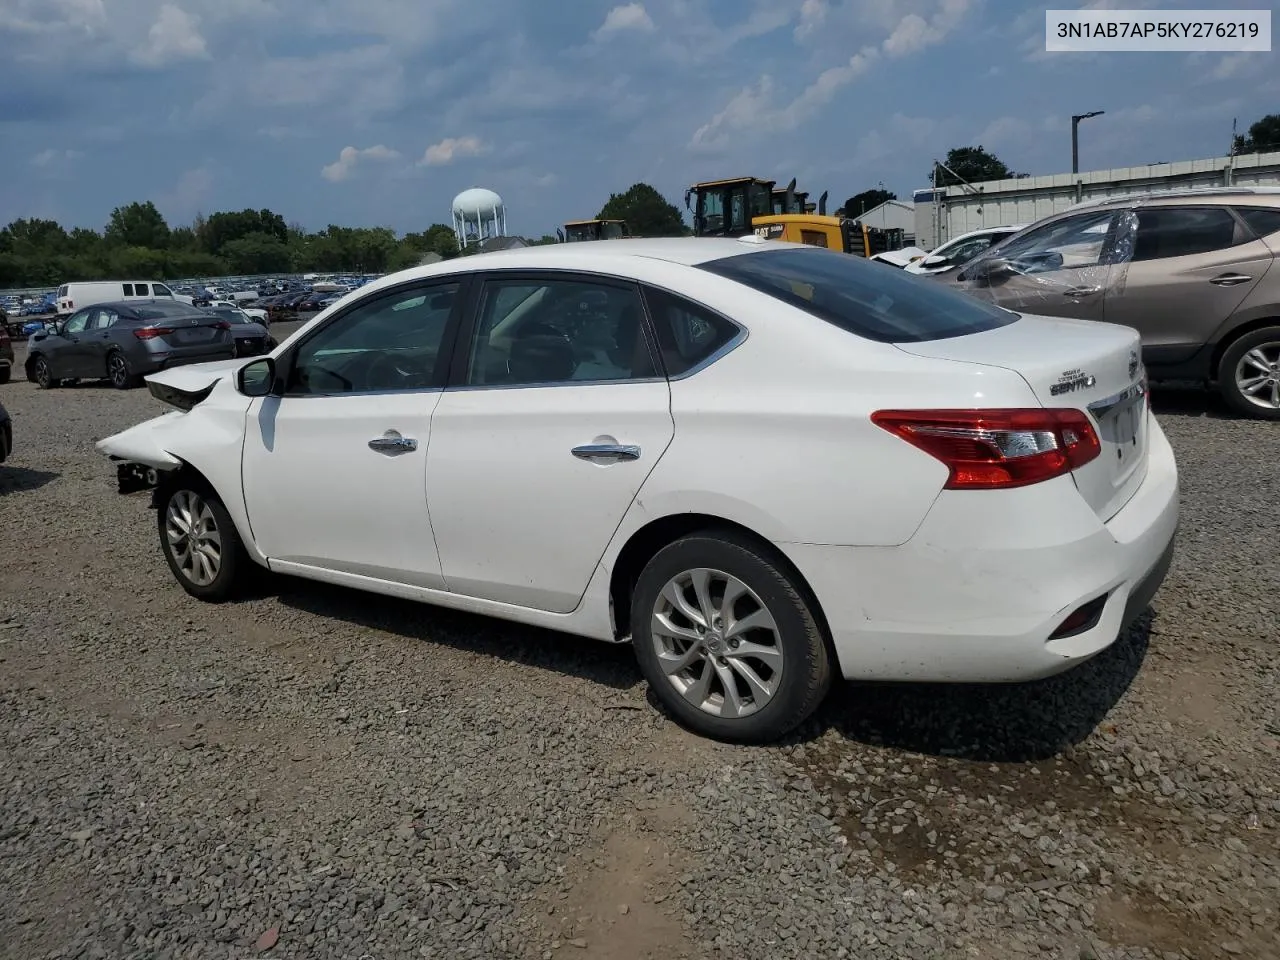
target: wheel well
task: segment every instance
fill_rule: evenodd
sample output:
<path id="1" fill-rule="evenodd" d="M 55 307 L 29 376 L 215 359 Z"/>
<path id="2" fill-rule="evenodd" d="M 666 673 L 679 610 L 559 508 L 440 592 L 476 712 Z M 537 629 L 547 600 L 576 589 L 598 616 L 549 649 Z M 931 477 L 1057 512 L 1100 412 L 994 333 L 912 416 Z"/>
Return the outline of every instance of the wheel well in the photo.
<path id="1" fill-rule="evenodd" d="M 1244 336 L 1264 328 L 1272 326 L 1280 327 L 1280 317 L 1265 317 L 1250 321 L 1234 329 L 1215 346 L 1211 361 L 1210 369 L 1215 380 L 1219 378 L 1222 358 L 1231 345 Z"/>
<path id="2" fill-rule="evenodd" d="M 610 583 L 610 596 L 615 637 L 622 639 L 628 635 L 631 615 L 631 600 L 635 585 L 646 564 L 663 548 L 681 538 L 696 533 L 729 532 L 749 541 L 767 558 L 785 572 L 805 599 L 819 625 L 833 663 L 836 656 L 825 614 L 808 582 L 789 559 L 766 539 L 746 526 L 711 515 L 687 513 L 659 518 L 636 531 L 621 550 L 613 567 Z"/>
<path id="3" fill-rule="evenodd" d="M 182 461 L 181 466 L 173 470 L 161 471 L 152 495 L 151 506 L 158 509 L 163 505 L 165 499 L 171 491 L 181 483 L 188 483 L 202 491 L 216 494 L 216 490 L 210 482 L 201 472 L 186 461 Z"/>

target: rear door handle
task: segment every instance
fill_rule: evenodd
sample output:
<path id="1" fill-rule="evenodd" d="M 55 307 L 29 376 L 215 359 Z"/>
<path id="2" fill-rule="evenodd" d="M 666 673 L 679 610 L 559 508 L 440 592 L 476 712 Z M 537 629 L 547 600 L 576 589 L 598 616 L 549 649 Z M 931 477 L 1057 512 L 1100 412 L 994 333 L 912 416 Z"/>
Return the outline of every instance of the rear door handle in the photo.
<path id="1" fill-rule="evenodd" d="M 1070 297 L 1080 297 L 1092 295 L 1101 292 L 1101 286 L 1090 286 L 1088 287 L 1072 287 L 1063 291 L 1063 296 Z"/>
<path id="2" fill-rule="evenodd" d="M 576 447 L 571 450 L 572 454 L 577 458 L 589 461 L 602 461 L 609 462 L 632 461 L 639 459 L 641 452 L 640 447 L 633 445 L 611 444 L 588 444 Z"/>
<path id="3" fill-rule="evenodd" d="M 372 439 L 368 441 L 369 448 L 375 451 L 389 454 L 415 451 L 418 445 L 417 440 L 402 436 L 397 431 L 388 431 L 383 436 Z"/>
<path id="4" fill-rule="evenodd" d="M 1250 281 L 1254 278 L 1250 276 L 1239 274 L 1223 274 L 1210 280 L 1209 282 L 1221 286 L 1232 286 Z"/>

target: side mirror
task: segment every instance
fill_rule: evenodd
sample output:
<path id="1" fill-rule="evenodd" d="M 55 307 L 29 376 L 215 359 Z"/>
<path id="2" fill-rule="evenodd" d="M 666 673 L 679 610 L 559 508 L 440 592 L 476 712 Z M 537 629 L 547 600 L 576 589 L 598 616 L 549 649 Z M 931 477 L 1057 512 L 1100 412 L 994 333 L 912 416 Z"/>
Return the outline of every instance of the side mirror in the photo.
<path id="1" fill-rule="evenodd" d="M 275 361 L 270 357 L 265 357 L 254 361 L 242 367 L 237 371 L 235 381 L 237 390 L 248 397 L 260 397 L 267 396 L 271 391 L 275 383 L 276 375 Z"/>
<path id="2" fill-rule="evenodd" d="M 987 257 L 966 267 L 963 273 L 956 280 L 972 280 L 987 285 L 998 282 L 1018 273 L 1007 259 L 1000 257 Z"/>
<path id="3" fill-rule="evenodd" d="M 952 261 L 950 257 L 945 255 L 932 255 L 924 257 L 921 265 L 925 267 L 936 268 L 950 265 Z"/>

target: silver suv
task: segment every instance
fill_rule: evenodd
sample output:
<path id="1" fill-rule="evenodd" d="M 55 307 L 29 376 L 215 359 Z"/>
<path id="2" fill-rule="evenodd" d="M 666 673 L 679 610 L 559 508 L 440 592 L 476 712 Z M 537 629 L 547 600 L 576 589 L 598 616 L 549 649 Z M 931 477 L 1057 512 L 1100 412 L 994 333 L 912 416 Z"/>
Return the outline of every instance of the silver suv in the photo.
<path id="1" fill-rule="evenodd" d="M 1216 386 L 1231 407 L 1246 416 L 1280 421 L 1280 271 L 1275 264 L 1280 251 L 1280 188 L 1211 188 L 1182 192 L 1109 198 L 1085 203 L 1039 221 L 1003 241 L 959 270 L 938 275 L 935 282 L 953 283 L 969 293 L 1018 312 L 1110 322 L 1137 328 L 1142 337 L 1144 362 L 1151 381 L 1194 381 Z"/>

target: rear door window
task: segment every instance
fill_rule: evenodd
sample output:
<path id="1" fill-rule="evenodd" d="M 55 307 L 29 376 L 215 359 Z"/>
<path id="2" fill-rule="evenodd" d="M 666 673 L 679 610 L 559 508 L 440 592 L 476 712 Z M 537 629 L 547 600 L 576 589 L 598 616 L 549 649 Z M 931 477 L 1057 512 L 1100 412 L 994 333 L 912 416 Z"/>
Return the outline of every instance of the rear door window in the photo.
<path id="1" fill-rule="evenodd" d="M 967 335 L 1000 327 L 1018 320 L 1018 315 L 939 284 L 895 270 L 890 270 L 857 256 L 818 248 L 788 248 L 737 255 L 703 263 L 700 267 L 778 299 L 859 336 L 882 342 L 919 342 Z"/>
<path id="2" fill-rule="evenodd" d="M 1249 238 L 1227 208 L 1207 207 L 1156 207 L 1138 208 L 1136 214 L 1138 219 L 1133 262 L 1197 255 L 1227 248 Z"/>

